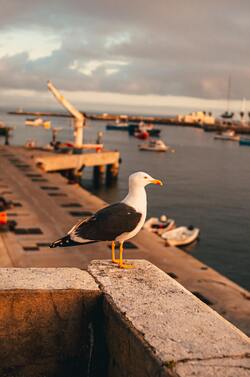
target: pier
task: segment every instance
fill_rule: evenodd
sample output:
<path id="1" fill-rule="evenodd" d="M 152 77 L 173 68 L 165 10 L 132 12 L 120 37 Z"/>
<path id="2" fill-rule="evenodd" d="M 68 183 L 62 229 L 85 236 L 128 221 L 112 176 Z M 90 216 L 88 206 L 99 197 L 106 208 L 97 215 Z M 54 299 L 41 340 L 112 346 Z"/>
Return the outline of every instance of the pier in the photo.
<path id="1" fill-rule="evenodd" d="M 38 156 L 40 152 L 19 147 L 7 146 L 0 146 L 0 155 L 1 174 L 0 181 L 0 195 L 13 202 L 13 207 L 8 210 L 8 218 L 17 221 L 17 226 L 14 232 L 0 233 L 0 267 L 77 267 L 85 270 L 92 259 L 110 259 L 111 250 L 108 243 L 102 242 L 81 247 L 50 249 L 49 244 L 66 233 L 80 218 L 91 214 L 106 205 L 104 201 L 88 192 L 77 184 L 72 185 L 55 169 L 49 173 L 44 161 L 50 158 L 48 154 Z M 133 240 L 125 245 L 125 258 L 134 259 L 146 259 L 160 268 L 180 283 L 200 299 L 246 333 L 250 333 L 249 323 L 250 303 L 248 292 L 217 272 L 176 247 L 165 247 L 163 241 L 155 235 L 142 230 Z"/>
<path id="2" fill-rule="evenodd" d="M 118 151 L 100 151 L 97 153 L 93 153 L 73 154 L 58 154 L 47 152 L 43 152 L 34 150 L 32 153 L 35 158 L 35 162 L 37 166 L 45 172 L 49 172 L 62 171 L 74 169 L 75 171 L 80 172 L 86 167 L 103 166 L 108 165 L 112 165 L 113 169 L 119 169 L 119 163 L 120 155 Z"/>

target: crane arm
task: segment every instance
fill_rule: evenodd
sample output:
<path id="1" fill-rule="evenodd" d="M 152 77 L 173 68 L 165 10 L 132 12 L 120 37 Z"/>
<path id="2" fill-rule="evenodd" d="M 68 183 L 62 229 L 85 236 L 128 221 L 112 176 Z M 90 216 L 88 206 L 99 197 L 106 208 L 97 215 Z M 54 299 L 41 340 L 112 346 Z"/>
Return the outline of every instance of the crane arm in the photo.
<path id="1" fill-rule="evenodd" d="M 84 120 L 84 115 L 81 113 L 59 92 L 52 83 L 51 81 L 48 81 L 48 85 L 47 83 L 48 88 L 52 93 L 59 103 L 64 106 L 64 108 L 78 120 L 83 122 Z"/>

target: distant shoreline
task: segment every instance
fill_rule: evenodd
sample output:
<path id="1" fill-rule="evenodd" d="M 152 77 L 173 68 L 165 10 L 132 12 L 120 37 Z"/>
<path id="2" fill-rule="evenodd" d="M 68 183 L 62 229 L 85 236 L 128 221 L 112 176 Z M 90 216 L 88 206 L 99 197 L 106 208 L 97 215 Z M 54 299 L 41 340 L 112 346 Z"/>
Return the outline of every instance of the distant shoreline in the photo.
<path id="1" fill-rule="evenodd" d="M 203 124 L 195 122 L 188 122 L 178 121 L 175 116 L 151 116 L 129 115 L 124 116 L 127 121 L 136 123 L 141 122 L 158 124 L 165 125 L 187 127 L 191 127 L 200 128 L 208 132 L 222 132 L 228 129 L 232 129 L 239 134 L 250 134 L 250 124 L 246 125 L 237 122 L 233 122 L 230 124 L 222 124 L 218 121 L 213 124 Z M 54 112 L 14 111 L 8 111 L 8 115 L 29 116 L 34 116 L 39 117 L 44 116 L 51 117 L 55 117 L 72 118 L 71 114 L 65 113 Z M 122 117 L 122 115 L 105 113 L 96 113 L 90 114 L 82 112 L 86 117 L 91 120 L 102 121 L 108 121 L 115 122 L 119 116 Z"/>

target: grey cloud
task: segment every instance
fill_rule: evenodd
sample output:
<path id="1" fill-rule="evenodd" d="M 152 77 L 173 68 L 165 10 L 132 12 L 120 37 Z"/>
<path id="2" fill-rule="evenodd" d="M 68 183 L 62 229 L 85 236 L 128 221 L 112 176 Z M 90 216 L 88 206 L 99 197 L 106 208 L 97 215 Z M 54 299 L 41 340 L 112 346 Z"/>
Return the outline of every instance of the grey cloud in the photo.
<path id="1" fill-rule="evenodd" d="M 48 1 L 38 2 L 26 0 L 21 1 L 15 0 L 2 2 L 0 18 L 0 27 L 4 30 L 19 28 L 33 28 L 48 29 L 59 35 L 61 40 L 61 48 L 47 57 L 30 61 L 26 53 L 0 59 L 0 84 L 2 88 L 15 88 L 43 90 L 45 81 L 51 77 L 62 89 L 73 90 L 89 90 L 139 94 L 161 94 L 193 96 L 208 98 L 223 98 L 226 94 L 227 77 L 230 73 L 232 77 L 232 96 L 236 98 L 249 97 L 249 81 L 250 77 L 248 40 L 250 33 L 250 2 L 242 0 L 238 1 L 228 0 L 213 1 L 183 0 L 158 0 L 154 2 L 141 0 L 126 3 L 117 0 L 95 1 Z M 91 60 L 120 60 L 129 61 L 128 65 L 119 67 L 121 71 L 112 75 L 106 75 L 104 67 L 98 67 L 91 78 L 69 68 L 76 59 L 83 64 Z M 105 43 L 108 37 L 116 36 L 122 33 L 129 33 L 130 40 L 105 48 Z"/>

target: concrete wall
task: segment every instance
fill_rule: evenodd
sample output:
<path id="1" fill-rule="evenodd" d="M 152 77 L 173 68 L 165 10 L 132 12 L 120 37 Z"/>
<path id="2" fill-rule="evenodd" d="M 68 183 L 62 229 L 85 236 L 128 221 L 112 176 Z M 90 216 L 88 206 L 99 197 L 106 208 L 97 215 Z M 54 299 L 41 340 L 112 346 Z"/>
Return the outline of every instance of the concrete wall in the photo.
<path id="1" fill-rule="evenodd" d="M 76 377 L 80 376 L 97 377 L 115 377 L 212 376 L 247 376 L 250 368 L 249 361 L 250 349 L 249 342 L 246 336 L 186 290 L 174 280 L 153 265 L 145 261 L 133 261 L 136 268 L 129 270 L 121 270 L 107 261 L 94 261 L 89 267 L 89 273 L 75 268 L 24 269 L 4 268 L 0 269 L 0 377 Z"/>
<path id="2" fill-rule="evenodd" d="M 92 277 L 85 271 L 81 271 L 77 269 L 0 269 L 0 377 L 10 377 L 70 376 L 75 377 L 88 375 L 93 368 L 92 362 L 96 352 L 93 344 L 95 323 L 100 315 L 100 306 L 99 302 L 100 292 Z M 101 342 L 98 343 L 101 348 Z"/>
<path id="3" fill-rule="evenodd" d="M 89 271 L 98 283 L 104 295 L 104 305 L 105 329 L 109 355 L 109 376 L 127 377 L 186 376 L 214 377 L 223 376 L 248 376 L 250 371 L 250 345 L 248 337 L 193 295 L 165 273 L 147 261 L 133 261 L 135 268 L 130 270 L 119 270 L 106 261 L 95 261 L 90 264 Z"/>

